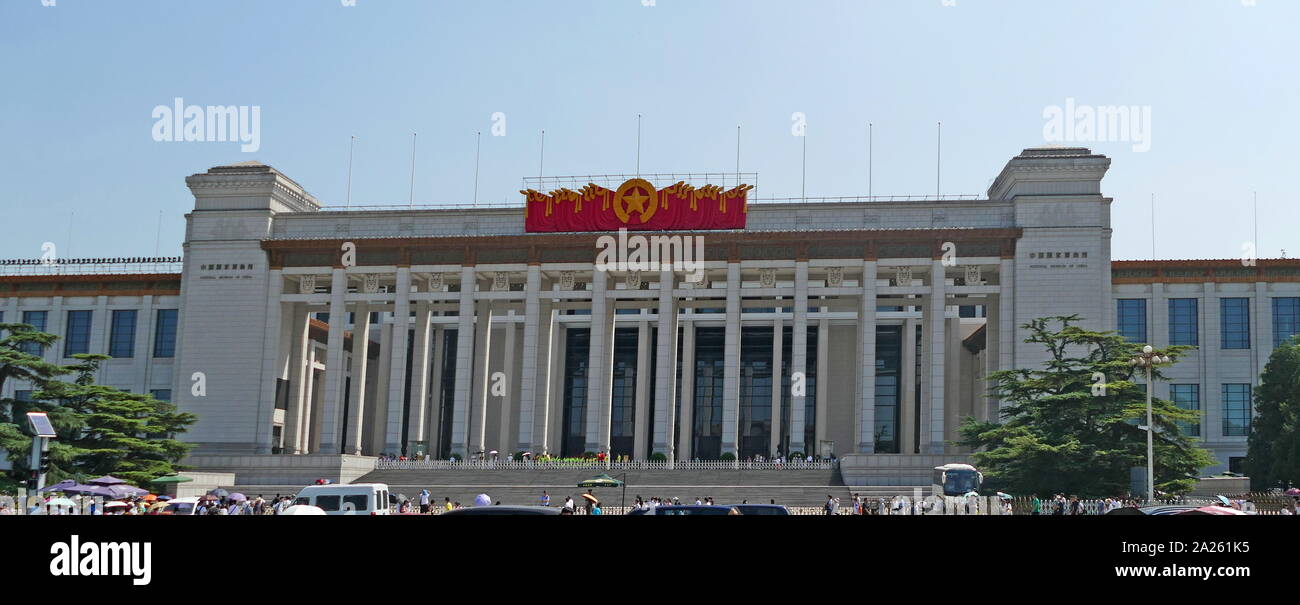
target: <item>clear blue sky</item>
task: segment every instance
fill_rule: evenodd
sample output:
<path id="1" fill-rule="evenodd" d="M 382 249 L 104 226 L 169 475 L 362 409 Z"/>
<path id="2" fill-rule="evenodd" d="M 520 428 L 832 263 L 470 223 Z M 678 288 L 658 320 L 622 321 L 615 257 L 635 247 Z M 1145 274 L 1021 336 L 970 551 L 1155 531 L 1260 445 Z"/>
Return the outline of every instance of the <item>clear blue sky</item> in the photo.
<path id="1" fill-rule="evenodd" d="M 636 114 L 644 114 L 642 172 L 729 171 L 735 167 L 735 126 L 743 125 L 742 170 L 758 172 L 761 197 L 800 195 L 800 140 L 790 134 L 793 111 L 808 118 L 808 196 L 866 194 L 866 124 L 875 123 L 875 194 L 930 194 L 935 190 L 935 123 L 943 121 L 943 193 L 982 193 L 1006 161 L 1022 148 L 1044 144 L 1044 107 L 1066 103 L 1151 107 L 1151 150 L 1137 153 L 1127 141 L 1088 144 L 1114 159 L 1102 191 L 1113 198 L 1114 258 L 1151 257 L 1149 199 L 1156 194 L 1158 258 L 1237 258 L 1252 232 L 1251 192 L 1259 191 L 1260 256 L 1300 255 L 1296 198 L 1300 95 L 1300 1 L 1264 0 L 1245 7 L 1240 0 L 1024 1 L 962 0 L 867 1 L 665 0 L 539 0 L 493 1 L 340 0 L 140 1 L 86 0 L 5 0 L 0 3 L 0 258 L 38 258 L 44 241 L 58 243 L 61 256 L 153 255 L 159 211 L 163 217 L 161 254 L 179 254 L 190 197 L 183 178 L 216 165 L 255 159 L 275 166 L 327 203 L 344 202 L 349 135 L 357 135 L 353 203 L 407 202 L 412 131 L 420 133 L 415 196 L 418 203 L 464 202 L 473 198 L 474 132 L 483 131 L 479 200 L 517 200 L 522 177 L 537 174 L 539 131 L 545 128 L 547 175 L 623 173 L 634 170 Z M 235 142 L 155 143 L 151 110 L 178 97 L 197 105 L 248 105 L 261 107 L 261 149 L 243 154 Z M 506 114 L 506 137 L 490 137 L 493 112 Z"/>

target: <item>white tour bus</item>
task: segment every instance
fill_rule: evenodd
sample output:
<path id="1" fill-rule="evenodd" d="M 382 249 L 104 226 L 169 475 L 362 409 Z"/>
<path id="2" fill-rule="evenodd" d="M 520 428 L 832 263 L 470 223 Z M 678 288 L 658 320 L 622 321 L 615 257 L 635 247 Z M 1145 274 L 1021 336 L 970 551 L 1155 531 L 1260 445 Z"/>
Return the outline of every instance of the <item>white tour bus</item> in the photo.
<path id="1" fill-rule="evenodd" d="M 972 465 L 952 463 L 934 468 L 932 484 L 932 494 L 936 496 L 963 496 L 973 492 L 978 492 L 983 478 L 981 473 Z"/>
<path id="2" fill-rule="evenodd" d="M 308 486 L 300 490 L 293 501 L 293 505 L 307 505 L 319 507 L 328 515 L 388 515 L 390 511 L 389 504 L 389 487 L 384 483 L 360 483 L 358 484 L 336 484 Z"/>

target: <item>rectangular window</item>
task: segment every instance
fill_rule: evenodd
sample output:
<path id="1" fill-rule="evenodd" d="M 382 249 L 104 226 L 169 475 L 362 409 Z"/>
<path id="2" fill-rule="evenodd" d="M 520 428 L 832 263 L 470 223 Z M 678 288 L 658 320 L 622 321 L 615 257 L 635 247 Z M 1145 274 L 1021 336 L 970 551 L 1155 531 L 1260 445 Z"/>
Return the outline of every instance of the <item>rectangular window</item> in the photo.
<path id="1" fill-rule="evenodd" d="M 151 396 L 160 401 L 172 402 L 172 389 L 156 389 L 150 391 Z"/>
<path id="2" fill-rule="evenodd" d="M 1300 297 L 1274 297 L 1273 302 L 1273 316 L 1274 348 L 1280 346 L 1293 336 L 1300 333 Z"/>
<path id="3" fill-rule="evenodd" d="M 1121 336 L 1133 343 L 1147 343 L 1147 332 L 1146 299 L 1118 299 L 1118 330 Z"/>
<path id="4" fill-rule="evenodd" d="M 161 309 L 157 311 L 154 344 L 154 357 L 165 358 L 174 357 L 177 326 L 177 309 Z"/>
<path id="5" fill-rule="evenodd" d="M 30 325 L 38 332 L 44 332 L 46 328 L 48 313 L 47 311 L 24 311 L 22 323 Z M 42 356 L 42 348 L 40 344 L 29 342 L 21 345 L 20 350 L 25 353 L 37 356 Z"/>
<path id="6" fill-rule="evenodd" d="M 133 310 L 116 310 L 112 312 L 109 351 L 110 356 L 116 358 L 133 358 L 137 311 Z"/>
<path id="7" fill-rule="evenodd" d="M 1222 384 L 1224 417 L 1223 422 L 1223 436 L 1249 436 L 1252 412 L 1251 405 L 1251 384 Z"/>
<path id="8" fill-rule="evenodd" d="M 340 510 L 340 495 L 321 495 L 316 497 L 316 506 L 325 511 L 336 511 Z"/>
<path id="9" fill-rule="evenodd" d="M 1200 408 L 1199 389 L 1199 384 L 1170 384 L 1171 398 L 1178 407 L 1199 412 Z M 1193 422 L 1181 422 L 1177 423 L 1184 435 L 1195 437 L 1200 437 L 1200 423 L 1199 419 Z"/>
<path id="10" fill-rule="evenodd" d="M 1222 349 L 1249 349 L 1251 340 L 1250 335 L 1250 322 L 1249 299 L 1245 298 L 1221 298 L 1221 315 Z"/>
<path id="11" fill-rule="evenodd" d="M 75 354 L 82 354 L 89 353 L 89 346 L 92 318 L 92 311 L 86 310 L 82 311 L 67 311 L 67 322 L 64 357 L 70 357 Z"/>
<path id="12" fill-rule="evenodd" d="M 1169 341 L 1171 345 L 1188 345 L 1195 346 L 1199 345 L 1198 336 L 1199 329 L 1198 312 L 1198 299 L 1192 298 L 1172 298 L 1168 300 L 1169 320 Z"/>

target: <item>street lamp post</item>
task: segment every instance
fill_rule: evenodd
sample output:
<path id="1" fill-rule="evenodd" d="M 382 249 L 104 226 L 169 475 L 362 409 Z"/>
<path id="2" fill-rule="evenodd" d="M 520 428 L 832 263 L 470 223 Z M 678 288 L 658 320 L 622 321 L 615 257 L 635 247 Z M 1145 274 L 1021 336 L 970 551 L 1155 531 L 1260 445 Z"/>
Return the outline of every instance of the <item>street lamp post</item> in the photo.
<path id="1" fill-rule="evenodd" d="M 1130 359 L 1130 365 L 1144 367 L 1146 372 L 1146 402 L 1147 462 L 1146 476 L 1148 505 L 1154 501 L 1154 471 L 1153 436 L 1154 428 L 1153 424 L 1152 401 L 1153 386 L 1152 381 L 1152 368 L 1158 364 L 1166 364 L 1172 362 L 1169 357 L 1155 352 L 1149 344 L 1142 348 L 1142 353 Z"/>

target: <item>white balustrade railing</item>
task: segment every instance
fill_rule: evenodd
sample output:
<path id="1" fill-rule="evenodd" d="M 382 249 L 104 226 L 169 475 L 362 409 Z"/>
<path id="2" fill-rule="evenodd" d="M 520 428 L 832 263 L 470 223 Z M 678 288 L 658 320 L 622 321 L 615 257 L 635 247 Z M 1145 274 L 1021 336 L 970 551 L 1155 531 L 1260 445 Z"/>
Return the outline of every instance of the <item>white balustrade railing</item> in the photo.
<path id="1" fill-rule="evenodd" d="M 549 461 L 533 460 L 522 461 L 508 460 L 469 460 L 465 461 L 447 460 L 396 460 L 387 459 L 377 461 L 375 470 L 541 470 L 564 469 L 591 470 L 772 470 L 834 470 L 839 462 L 826 461 L 806 462 L 757 462 L 710 460 L 676 461 L 670 464 L 666 461 L 614 461 L 610 462 L 553 460 Z"/>

